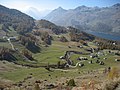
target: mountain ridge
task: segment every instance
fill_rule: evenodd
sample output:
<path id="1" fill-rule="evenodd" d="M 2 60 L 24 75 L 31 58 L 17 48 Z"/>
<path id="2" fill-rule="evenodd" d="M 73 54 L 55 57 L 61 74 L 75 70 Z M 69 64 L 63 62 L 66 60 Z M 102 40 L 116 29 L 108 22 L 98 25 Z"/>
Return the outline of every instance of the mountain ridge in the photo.
<path id="1" fill-rule="evenodd" d="M 89 30 L 101 32 L 108 33 L 114 33 L 118 34 L 118 33 L 120 34 L 120 5 L 119 3 L 117 3 L 112 6 L 106 7 L 94 7 L 80 6 L 75 8 L 75 9 L 64 10 L 60 9 L 63 11 L 59 12 L 59 8 L 58 8 L 54 10 L 46 16 L 43 18 L 50 21 L 58 25 L 65 26 L 72 26 L 79 29 L 84 30 Z"/>
<path id="2" fill-rule="evenodd" d="M 33 7 L 29 7 L 27 10 L 23 11 L 23 12 L 37 20 L 40 20 L 41 19 L 51 11 L 52 10 L 47 10 L 39 11 L 37 8 Z"/>
<path id="3" fill-rule="evenodd" d="M 0 24 L 2 28 L 2 31 L 3 29 L 6 33 L 7 32 L 11 29 L 8 29 L 11 27 L 16 31 L 19 33 L 23 34 L 25 32 L 31 31 L 32 27 L 33 29 L 34 23 L 34 19 L 26 14 L 21 12 L 21 11 L 14 9 L 10 9 L 4 6 L 0 5 Z"/>

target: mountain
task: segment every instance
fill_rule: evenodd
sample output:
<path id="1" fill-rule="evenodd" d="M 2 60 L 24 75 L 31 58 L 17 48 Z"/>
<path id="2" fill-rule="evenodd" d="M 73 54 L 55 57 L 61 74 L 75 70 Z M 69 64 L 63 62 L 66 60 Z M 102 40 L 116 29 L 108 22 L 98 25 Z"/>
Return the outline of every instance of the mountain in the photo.
<path id="1" fill-rule="evenodd" d="M 27 14 L 36 19 L 40 19 L 41 15 L 40 11 L 39 11 L 35 8 L 33 7 L 28 8 L 25 12 Z"/>
<path id="2" fill-rule="evenodd" d="M 119 34 L 118 35 L 120 34 L 120 4 L 118 3 L 114 5 L 109 7 L 94 7 L 80 6 L 74 9 L 65 10 L 61 8 L 58 8 L 54 10 L 45 17 L 44 18 L 58 25 L 67 26 L 72 26 L 78 28 L 82 30 L 90 30 L 99 32 Z"/>
<path id="3" fill-rule="evenodd" d="M 39 11 L 39 10 L 33 7 L 28 8 L 26 11 L 23 11 L 28 15 L 32 17 L 37 20 L 39 20 L 45 16 L 51 11 L 49 10 Z"/>
<path id="4" fill-rule="evenodd" d="M 62 8 L 63 7 L 58 7 L 58 8 L 54 10 L 45 17 L 45 19 L 50 20 L 48 21 L 58 22 L 56 21 L 61 19 L 60 18 L 68 11 Z M 59 19 L 58 20 L 58 18 L 59 18 Z"/>
<path id="5" fill-rule="evenodd" d="M 9 32 L 11 30 L 17 31 L 17 33 L 22 34 L 26 32 L 31 31 L 35 23 L 34 24 L 34 19 L 31 17 L 19 11 L 14 9 L 10 9 L 1 5 L 0 6 L 0 25 L 2 30 L 6 32 Z"/>
<path id="6" fill-rule="evenodd" d="M 52 31 L 55 35 L 56 34 L 66 33 L 67 31 L 65 27 L 58 26 L 51 22 L 43 19 L 36 21 L 36 28 L 39 29 L 43 29 L 44 27 L 44 31 L 46 28 L 48 31 Z"/>

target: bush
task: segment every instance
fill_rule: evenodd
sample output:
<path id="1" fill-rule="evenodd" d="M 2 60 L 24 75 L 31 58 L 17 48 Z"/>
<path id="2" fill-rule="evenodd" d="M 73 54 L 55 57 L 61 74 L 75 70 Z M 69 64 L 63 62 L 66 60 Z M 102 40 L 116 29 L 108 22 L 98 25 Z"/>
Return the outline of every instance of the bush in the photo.
<path id="1" fill-rule="evenodd" d="M 34 90 L 40 90 L 40 88 L 38 84 L 35 84 Z"/>
<path id="2" fill-rule="evenodd" d="M 30 60 L 34 60 L 34 58 L 33 58 L 31 53 L 27 50 L 23 50 L 22 53 L 22 54 Z"/>
<path id="3" fill-rule="evenodd" d="M 115 68 L 112 68 L 110 72 L 108 74 L 108 78 L 113 80 L 114 78 L 118 78 L 119 75 L 118 70 L 118 69 L 114 67 Z"/>
<path id="4" fill-rule="evenodd" d="M 67 37 L 62 36 L 61 38 L 60 36 L 60 41 L 63 42 L 67 42 L 69 41 L 65 38 Z"/>
<path id="5" fill-rule="evenodd" d="M 75 83 L 74 79 L 70 79 L 67 83 L 67 86 L 76 86 Z"/>

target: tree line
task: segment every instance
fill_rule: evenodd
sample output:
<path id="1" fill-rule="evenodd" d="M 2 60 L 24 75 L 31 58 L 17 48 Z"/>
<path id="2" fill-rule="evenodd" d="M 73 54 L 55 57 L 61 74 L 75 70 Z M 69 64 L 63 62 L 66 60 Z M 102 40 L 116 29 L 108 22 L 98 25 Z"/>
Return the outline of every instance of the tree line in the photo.
<path id="1" fill-rule="evenodd" d="M 39 36 L 44 43 L 44 44 L 51 45 L 52 43 L 53 38 L 52 37 L 48 32 L 38 30 L 34 30 L 33 33 L 34 35 Z"/>
<path id="2" fill-rule="evenodd" d="M 12 54 L 13 51 L 10 49 L 4 47 L 0 47 L 0 60 L 4 60 L 13 61 L 17 60 Z"/>
<path id="3" fill-rule="evenodd" d="M 116 50 L 120 50 L 120 42 L 118 41 L 109 40 L 100 38 L 97 38 L 95 41 L 95 42 L 100 49 L 109 49 Z"/>
<path id="4" fill-rule="evenodd" d="M 37 22 L 36 29 L 42 28 L 51 29 L 53 33 L 58 34 L 56 35 L 63 33 L 67 33 L 67 31 L 65 27 L 58 26 L 53 23 L 50 22 L 46 20 L 42 19 L 43 20 L 40 20 Z"/>
<path id="5" fill-rule="evenodd" d="M 69 34 L 70 36 L 71 41 L 75 41 L 78 42 L 81 40 L 94 40 L 95 38 L 95 36 L 91 35 L 79 30 L 80 29 L 77 29 L 73 27 L 69 26 L 68 28 L 70 32 Z"/>
<path id="6" fill-rule="evenodd" d="M 34 53 L 40 52 L 40 47 L 38 45 L 39 41 L 38 43 L 39 40 L 33 35 L 31 34 L 27 34 L 25 35 L 21 35 L 17 38 L 19 38 L 19 42 L 23 45 L 29 50 Z"/>

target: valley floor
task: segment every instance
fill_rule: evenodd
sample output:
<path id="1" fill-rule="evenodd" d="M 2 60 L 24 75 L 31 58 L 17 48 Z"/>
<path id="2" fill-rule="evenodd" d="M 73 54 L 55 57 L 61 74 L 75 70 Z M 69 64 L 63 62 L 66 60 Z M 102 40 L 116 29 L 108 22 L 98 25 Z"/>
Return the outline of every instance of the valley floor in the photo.
<path id="1" fill-rule="evenodd" d="M 112 82 L 109 76 L 108 74 L 110 74 L 105 70 L 109 67 L 113 68 L 115 67 L 117 71 L 116 73 L 118 73 L 118 78 L 120 77 L 120 67 L 119 69 L 120 62 L 116 62 L 115 60 L 116 58 L 120 58 L 120 56 L 114 54 L 115 50 L 112 50 L 113 53 L 109 53 L 109 50 L 102 50 L 100 53 L 99 60 L 104 62 L 105 63 L 104 65 L 100 65 L 97 63 L 96 62 L 97 58 L 90 58 L 90 54 L 86 55 L 78 54 L 71 54 L 70 59 L 73 61 L 74 65 L 75 66 L 79 61 L 76 59 L 79 57 L 85 57 L 89 59 L 84 61 L 83 60 L 84 66 L 82 67 L 76 66 L 76 67 L 71 67 L 63 69 L 50 68 L 50 71 L 46 69 L 43 67 L 36 68 L 25 66 L 17 65 L 11 62 L 4 61 L 0 61 L 0 87 L 2 88 L 3 87 L 11 88 L 7 90 L 39 90 L 39 89 L 34 89 L 38 87 L 41 89 L 40 90 L 50 90 L 48 89 L 57 90 L 93 90 L 92 87 L 95 90 L 104 90 L 105 85 L 108 83 Z M 57 65 L 58 62 L 62 63 L 66 62 L 65 60 L 61 60 L 60 57 L 65 55 L 66 51 L 77 51 L 87 53 L 89 53 L 85 50 L 90 48 L 91 47 L 97 48 L 96 47 L 96 45 L 92 42 L 88 42 L 88 46 L 83 46 L 83 48 L 79 48 L 76 46 L 81 45 L 81 44 L 74 42 L 65 42 L 67 43 L 60 42 L 56 40 L 51 43 L 53 44 L 48 47 L 41 46 L 42 51 L 39 53 L 33 54 L 34 59 L 37 60 L 37 65 Z M 71 87 L 67 86 L 67 82 L 71 79 L 74 79 L 75 81 L 76 86 L 75 87 Z M 120 84 L 120 79 L 116 79 L 115 78 L 113 82 L 116 83 L 116 82 Z M 10 44 L 1 43 L 0 45 L 8 45 Z M 16 45 L 16 47 L 20 48 L 21 49 L 25 47 L 20 47 Z M 27 62 L 18 62 L 21 63 L 29 63 Z M 93 64 L 89 63 L 92 59 L 92 63 Z M 109 90 L 113 90 L 111 89 L 106 89 Z M 15 46 L 15 41 L 14 44 Z M 33 62 L 28 62 L 31 63 Z M 114 88 L 114 83 L 113 86 Z M 115 89 L 118 90 L 120 89 Z"/>

